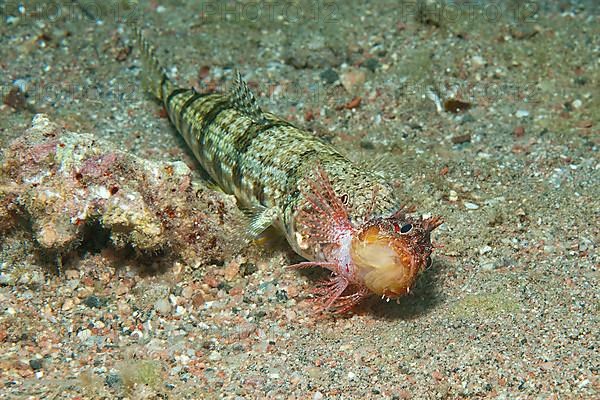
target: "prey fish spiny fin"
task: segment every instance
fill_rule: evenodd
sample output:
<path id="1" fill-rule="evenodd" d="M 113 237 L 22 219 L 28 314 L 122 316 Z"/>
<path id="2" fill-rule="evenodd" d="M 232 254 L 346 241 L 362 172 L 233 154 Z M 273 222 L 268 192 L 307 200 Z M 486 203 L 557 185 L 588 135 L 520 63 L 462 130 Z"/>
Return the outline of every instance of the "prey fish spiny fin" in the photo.
<path id="1" fill-rule="evenodd" d="M 255 237 L 272 225 L 281 231 L 294 251 L 307 260 L 295 267 L 321 266 L 332 272 L 332 278 L 317 286 L 312 293 L 318 296 L 319 308 L 345 312 L 371 294 L 392 298 L 408 294 L 419 274 L 431 261 L 431 231 L 441 224 L 441 219 L 413 217 L 397 211 L 401 208 L 395 196 L 396 189 L 386 177 L 352 161 L 331 144 L 279 117 L 260 108 L 257 99 L 238 72 L 231 90 L 226 93 L 201 93 L 189 88 L 179 88 L 170 80 L 156 57 L 154 48 L 147 43 L 139 30 L 138 41 L 143 54 L 143 80 L 148 82 L 147 90 L 163 104 L 171 121 L 204 169 L 225 193 L 234 195 L 241 209 L 252 210 L 248 230 Z"/>

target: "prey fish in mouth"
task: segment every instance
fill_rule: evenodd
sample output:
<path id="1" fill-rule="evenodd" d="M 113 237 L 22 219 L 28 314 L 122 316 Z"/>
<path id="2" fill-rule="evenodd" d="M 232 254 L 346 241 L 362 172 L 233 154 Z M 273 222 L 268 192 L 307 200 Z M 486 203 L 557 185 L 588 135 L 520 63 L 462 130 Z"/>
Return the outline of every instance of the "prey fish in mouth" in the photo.
<path id="1" fill-rule="evenodd" d="M 388 300 L 408 294 L 415 283 L 419 274 L 432 263 L 431 255 L 433 248 L 431 241 L 431 232 L 443 223 L 440 217 L 423 218 L 411 217 L 401 208 L 388 215 L 381 213 L 373 214 L 377 205 L 378 197 L 375 191 L 371 197 L 371 203 L 367 208 L 367 214 L 361 219 L 352 218 L 351 211 L 344 202 L 345 197 L 338 197 L 324 171 L 318 171 L 317 180 L 309 184 L 310 189 L 306 195 L 308 206 L 302 209 L 297 215 L 299 230 L 304 233 L 296 233 L 297 241 L 296 251 L 307 258 L 316 260 L 293 265 L 293 267 L 321 266 L 330 270 L 333 276 L 321 283 L 314 291 L 322 309 L 332 308 L 337 312 L 343 313 L 373 294 Z"/>

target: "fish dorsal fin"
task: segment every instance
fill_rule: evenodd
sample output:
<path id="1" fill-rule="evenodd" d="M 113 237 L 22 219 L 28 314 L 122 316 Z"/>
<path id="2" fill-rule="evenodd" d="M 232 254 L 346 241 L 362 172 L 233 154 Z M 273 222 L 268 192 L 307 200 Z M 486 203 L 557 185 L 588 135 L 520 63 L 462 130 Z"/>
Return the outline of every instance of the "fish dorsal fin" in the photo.
<path id="1" fill-rule="evenodd" d="M 266 122 L 265 117 L 253 93 L 250 89 L 245 81 L 244 81 L 240 72 L 236 70 L 236 78 L 229 94 L 230 100 L 234 108 L 250 117 L 256 122 Z"/>

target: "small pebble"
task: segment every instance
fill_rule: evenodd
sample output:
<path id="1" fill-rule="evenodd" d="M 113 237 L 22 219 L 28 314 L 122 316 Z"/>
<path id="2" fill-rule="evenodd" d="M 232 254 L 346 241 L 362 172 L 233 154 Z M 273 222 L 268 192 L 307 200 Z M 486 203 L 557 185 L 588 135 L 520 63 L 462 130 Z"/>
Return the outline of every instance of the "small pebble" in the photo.
<path id="1" fill-rule="evenodd" d="M 472 57 L 471 60 L 474 66 L 484 66 L 486 63 L 485 59 L 482 57 L 478 55 L 476 55 Z"/>
<path id="2" fill-rule="evenodd" d="M 471 140 L 471 135 L 469 134 L 464 134 L 462 135 L 457 135 L 452 137 L 451 140 L 453 144 L 460 144 L 468 142 L 472 141 Z"/>
<path id="3" fill-rule="evenodd" d="M 72 299 L 68 298 L 63 302 L 62 308 L 61 306 L 62 311 L 67 311 L 72 309 L 74 305 L 74 303 Z"/>
<path id="4" fill-rule="evenodd" d="M 491 271 L 497 268 L 497 264 L 493 262 L 487 262 L 481 265 L 481 270 L 486 271 Z"/>
<path id="5" fill-rule="evenodd" d="M 71 280 L 79 278 L 79 270 L 69 269 L 63 272 L 67 280 Z"/>
<path id="6" fill-rule="evenodd" d="M 446 99 L 443 104 L 444 108 L 445 111 L 458 114 L 459 113 L 463 112 L 471 108 L 472 104 L 468 102 L 459 100 L 457 99 Z M 464 136 L 466 135 L 462 135 L 460 136 Z"/>
<path id="7" fill-rule="evenodd" d="M 289 310 L 285 312 L 286 319 L 289 321 L 294 321 L 296 318 L 297 314 L 293 310 Z"/>
<path id="8" fill-rule="evenodd" d="M 231 262 L 224 270 L 224 278 L 228 281 L 230 281 L 234 279 L 239 274 L 240 270 L 240 265 L 235 262 Z"/>
<path id="9" fill-rule="evenodd" d="M 0 285 L 8 286 L 16 284 L 15 283 L 15 278 L 11 275 L 13 274 L 7 274 L 3 272 L 1 273 L 0 274 Z"/>
<path id="10" fill-rule="evenodd" d="M 222 359 L 221 354 L 217 351 L 212 351 L 209 356 L 208 359 L 211 361 L 219 361 Z"/>
<path id="11" fill-rule="evenodd" d="M 44 277 L 43 273 L 42 273 L 39 271 L 32 271 L 31 276 L 29 283 L 31 285 L 38 285 L 43 283 L 45 278 Z"/>
<path id="12" fill-rule="evenodd" d="M 320 77 L 324 82 L 328 84 L 332 84 L 339 80 L 339 76 L 337 72 L 334 70 L 330 68 L 329 68 L 322 72 L 321 71 Z"/>
<path id="13" fill-rule="evenodd" d="M 273 371 L 269 373 L 268 376 L 271 379 L 279 379 L 280 377 L 280 373 L 276 371 Z"/>
<path id="14" fill-rule="evenodd" d="M 210 67 L 206 65 L 203 65 L 199 70 L 198 74 L 198 78 L 202 80 L 208 77 L 210 73 Z"/>
<path id="15" fill-rule="evenodd" d="M 578 388 L 582 389 L 583 388 L 584 388 L 590 384 L 590 380 L 588 379 L 586 379 L 582 381 L 578 384 Z"/>
<path id="16" fill-rule="evenodd" d="M 588 251 L 594 248 L 594 242 L 589 238 L 584 237 L 579 240 L 578 249 L 579 251 L 583 252 Z"/>
<path id="17" fill-rule="evenodd" d="M 29 272 L 25 272 L 21 274 L 19 278 L 18 283 L 25 285 L 28 285 L 30 281 L 30 277 Z"/>
<path id="18" fill-rule="evenodd" d="M 475 210 L 479 208 L 479 205 L 478 205 L 474 203 L 469 202 L 465 202 L 464 204 L 465 208 L 469 209 L 470 210 Z"/>
<path id="19" fill-rule="evenodd" d="M 288 300 L 288 296 L 286 291 L 282 289 L 276 291 L 275 296 L 278 301 L 286 301 Z"/>
<path id="20" fill-rule="evenodd" d="M 142 332 L 139 330 L 135 330 L 129 335 L 133 338 L 137 340 L 141 340 L 144 336 Z"/>
<path id="21" fill-rule="evenodd" d="M 27 102 L 26 95 L 17 87 L 13 87 L 3 99 L 3 103 L 9 106 L 18 111 L 25 110 L 27 107 Z"/>
<path id="22" fill-rule="evenodd" d="M 521 125 L 514 127 L 513 133 L 515 137 L 523 137 L 525 133 L 525 130 L 523 126 Z"/>
<path id="23" fill-rule="evenodd" d="M 101 308 L 104 304 L 105 306 L 106 302 L 98 297 L 94 295 L 90 295 L 92 296 L 87 297 L 84 302 L 85 305 L 91 308 Z"/>
<path id="24" fill-rule="evenodd" d="M 111 373 L 109 374 L 108 374 L 105 380 L 106 385 L 112 388 L 113 387 L 120 385 L 122 381 L 121 376 L 115 373 Z"/>
<path id="25" fill-rule="evenodd" d="M 198 293 L 194 295 L 192 299 L 192 303 L 194 307 L 198 307 L 205 303 L 205 299 L 203 295 L 200 293 Z"/>
<path id="26" fill-rule="evenodd" d="M 29 363 L 30 367 L 35 371 L 37 371 L 41 369 L 43 365 L 43 363 L 42 359 L 33 359 L 29 361 Z"/>
<path id="27" fill-rule="evenodd" d="M 193 287 L 187 286 L 186 287 L 182 289 L 182 297 L 185 299 L 191 299 L 194 293 Z"/>
<path id="28" fill-rule="evenodd" d="M 319 379 L 323 376 L 323 372 L 320 368 L 316 367 L 309 367 L 306 372 L 308 376 L 314 379 Z"/>
<path id="29" fill-rule="evenodd" d="M 378 60 L 374 58 L 369 58 L 363 62 L 361 66 L 367 69 L 372 72 L 375 72 L 380 66 L 380 64 Z"/>
<path id="30" fill-rule="evenodd" d="M 366 75 L 364 71 L 356 70 L 357 69 L 352 69 L 340 75 L 340 80 L 345 90 L 349 93 L 354 93 L 360 89 L 364 83 L 366 79 Z"/>
<path id="31" fill-rule="evenodd" d="M 515 114 L 516 117 L 519 118 L 524 118 L 529 116 L 529 112 L 526 110 L 517 110 Z"/>
<path id="32" fill-rule="evenodd" d="M 215 343 L 213 341 L 207 340 L 202 343 L 202 347 L 207 350 L 214 349 L 215 345 Z"/>
<path id="33" fill-rule="evenodd" d="M 78 288 L 77 289 L 77 298 L 85 301 L 85 299 L 86 299 L 93 294 L 93 288 L 89 287 L 80 287 Z"/>
<path id="34" fill-rule="evenodd" d="M 83 329 L 77 333 L 77 337 L 82 341 L 84 341 L 91 337 L 92 335 L 92 333 L 90 329 Z"/>
<path id="35" fill-rule="evenodd" d="M 240 270 L 242 274 L 242 276 L 246 276 L 254 274 L 258 269 L 256 265 L 257 264 L 247 262 L 240 264 Z"/>
<path id="36" fill-rule="evenodd" d="M 485 245 L 479 249 L 479 254 L 482 255 L 492 251 L 492 250 L 491 246 L 487 245 Z"/>
<path id="37" fill-rule="evenodd" d="M 161 298 L 156 301 L 154 305 L 154 309 L 158 312 L 164 315 L 169 314 L 171 311 L 172 307 L 168 299 L 166 298 Z"/>

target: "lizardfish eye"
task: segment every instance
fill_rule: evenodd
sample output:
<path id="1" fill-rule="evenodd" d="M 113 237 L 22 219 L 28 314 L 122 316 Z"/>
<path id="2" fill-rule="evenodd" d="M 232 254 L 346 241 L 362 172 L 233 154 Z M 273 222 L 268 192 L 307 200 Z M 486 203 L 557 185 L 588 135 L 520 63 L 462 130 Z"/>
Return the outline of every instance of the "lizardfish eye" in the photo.
<path id="1" fill-rule="evenodd" d="M 412 224 L 408 223 L 404 225 L 400 228 L 400 233 L 403 234 L 408 234 L 412 229 L 413 228 Z"/>

